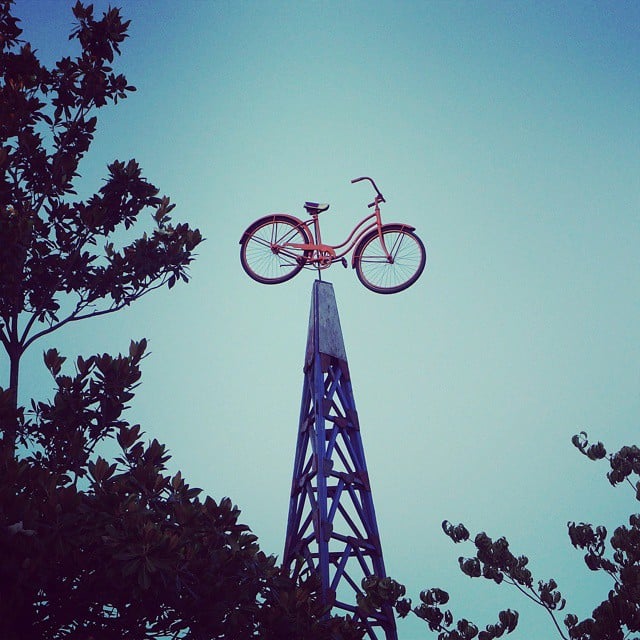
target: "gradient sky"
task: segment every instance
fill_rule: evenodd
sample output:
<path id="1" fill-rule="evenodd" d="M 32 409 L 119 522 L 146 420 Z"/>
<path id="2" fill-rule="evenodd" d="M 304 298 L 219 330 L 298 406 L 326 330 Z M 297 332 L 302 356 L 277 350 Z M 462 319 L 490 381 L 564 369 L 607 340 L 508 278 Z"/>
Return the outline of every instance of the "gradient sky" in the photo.
<path id="1" fill-rule="evenodd" d="M 266 213 L 282 211 L 301 216 L 304 199 L 332 203 L 322 218 L 325 240 L 338 243 L 364 214 L 371 195 L 366 184 L 350 185 L 350 178 L 373 176 L 388 200 L 383 218 L 414 225 L 428 248 L 428 266 L 418 284 L 398 295 L 380 296 L 363 289 L 352 271 L 335 265 L 325 276 L 334 285 L 353 381 L 387 569 L 416 599 L 421 588 L 439 586 L 451 592 L 453 612 L 485 625 L 503 608 L 518 608 L 522 618 L 514 639 L 540 640 L 554 636 L 548 616 L 506 589 L 465 577 L 457 569 L 457 557 L 467 553 L 444 536 L 439 527 L 444 518 L 509 539 L 514 552 L 529 554 L 535 578 L 556 578 L 571 610 L 584 617 L 607 594 L 609 583 L 588 571 L 566 535 L 567 520 L 618 525 L 637 507 L 628 488 L 612 488 L 604 478 L 605 464 L 590 463 L 571 446 L 570 437 L 582 428 L 614 449 L 636 442 L 640 408 L 640 221 L 640 4 L 636 2 L 318 2 L 129 0 L 116 3 L 133 22 L 118 67 L 139 90 L 118 107 L 102 110 L 95 145 L 82 166 L 81 196 L 99 189 L 108 161 L 136 157 L 148 178 L 177 203 L 174 219 L 189 221 L 206 235 L 188 285 L 154 294 L 125 312 L 68 327 L 31 349 L 23 373 L 23 396 L 51 394 L 40 353 L 51 345 L 68 355 L 126 351 L 130 338 L 148 337 L 152 353 L 128 418 L 171 447 L 172 466 L 213 497 L 231 496 L 268 553 L 282 554 L 302 380 L 302 369 L 313 272 L 305 272 L 287 284 L 271 288 L 251 281 L 240 268 L 238 239 L 247 224 Z M 70 53 L 71 1 L 16 0 L 26 35 L 47 62 Z M 432 637 L 414 617 L 398 624 L 401 640 Z"/>

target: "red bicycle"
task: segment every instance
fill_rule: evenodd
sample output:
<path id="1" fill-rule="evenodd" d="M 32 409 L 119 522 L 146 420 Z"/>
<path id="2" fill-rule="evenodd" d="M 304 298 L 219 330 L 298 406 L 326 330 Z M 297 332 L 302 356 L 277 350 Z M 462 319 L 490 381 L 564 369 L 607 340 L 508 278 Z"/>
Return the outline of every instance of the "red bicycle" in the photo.
<path id="1" fill-rule="evenodd" d="M 373 180 L 367 176 L 354 179 L 352 183 L 368 180 L 376 192 L 375 200 L 367 206 L 375 211 L 359 222 L 345 241 L 337 246 L 322 243 L 319 221 L 319 214 L 327 210 L 330 204 L 306 202 L 304 206 L 311 219 L 304 221 L 287 214 L 273 214 L 260 218 L 248 227 L 240 239 L 240 256 L 242 265 L 247 274 L 256 281 L 266 284 L 279 284 L 292 278 L 304 268 L 325 269 L 339 261 L 347 268 L 345 256 L 354 248 L 351 263 L 361 283 L 368 289 L 381 294 L 390 294 L 404 290 L 417 281 L 426 266 L 426 251 L 413 226 L 400 223 L 382 224 L 379 205 L 386 201 Z"/>

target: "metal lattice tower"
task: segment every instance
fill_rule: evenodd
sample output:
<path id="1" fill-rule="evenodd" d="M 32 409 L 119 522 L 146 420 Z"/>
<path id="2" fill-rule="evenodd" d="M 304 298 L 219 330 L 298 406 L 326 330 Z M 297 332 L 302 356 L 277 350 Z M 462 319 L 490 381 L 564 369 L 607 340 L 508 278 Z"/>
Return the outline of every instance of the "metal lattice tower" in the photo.
<path id="1" fill-rule="evenodd" d="M 384 607 L 381 613 L 366 614 L 356 606 L 357 595 L 362 593 L 361 578 L 374 575 L 381 578 L 386 576 L 371 490 L 345 350 L 333 288 L 330 282 L 314 281 L 304 368 L 304 380 L 283 563 L 295 576 L 307 572 L 320 575 L 322 600 L 339 613 L 347 613 L 365 623 L 370 640 L 397 640 L 395 620 L 390 606 Z"/>

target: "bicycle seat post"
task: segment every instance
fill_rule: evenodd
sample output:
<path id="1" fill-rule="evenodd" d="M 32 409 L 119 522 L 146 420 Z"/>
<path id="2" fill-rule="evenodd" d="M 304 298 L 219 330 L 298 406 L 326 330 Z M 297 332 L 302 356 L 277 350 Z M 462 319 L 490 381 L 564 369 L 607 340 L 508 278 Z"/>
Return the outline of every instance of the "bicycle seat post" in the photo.
<path id="1" fill-rule="evenodd" d="M 310 202 L 305 202 L 304 206 L 308 214 L 311 216 L 313 224 L 313 231 L 315 238 L 315 244 L 318 245 L 322 243 L 319 221 L 319 214 L 325 211 L 329 208 L 329 204 Z M 315 249 L 316 266 L 317 264 L 318 276 L 319 280 L 322 280 L 321 275 L 321 265 L 319 251 Z"/>
<path id="2" fill-rule="evenodd" d="M 313 224 L 315 240 L 315 244 L 320 244 L 322 240 L 321 239 L 321 233 L 319 223 L 319 214 L 317 210 L 315 212 L 311 213 Z M 319 251 L 315 250 L 316 258 L 318 258 L 317 263 L 318 280 L 322 282 L 321 267 Z"/>

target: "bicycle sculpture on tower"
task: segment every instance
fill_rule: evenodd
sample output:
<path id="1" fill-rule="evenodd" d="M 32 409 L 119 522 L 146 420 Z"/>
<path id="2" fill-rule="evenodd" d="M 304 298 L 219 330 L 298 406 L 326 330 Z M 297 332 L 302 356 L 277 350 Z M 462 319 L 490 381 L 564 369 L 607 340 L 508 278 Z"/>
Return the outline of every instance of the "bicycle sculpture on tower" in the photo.
<path id="1" fill-rule="evenodd" d="M 375 210 L 359 222 L 345 241 L 337 245 L 329 245 L 322 242 L 319 220 L 319 214 L 328 210 L 329 204 L 305 202 L 304 207 L 311 218 L 305 221 L 288 214 L 273 214 L 260 218 L 250 225 L 243 234 L 240 241 L 241 248 L 240 255 L 243 268 L 250 277 L 263 284 L 276 284 L 284 282 L 296 276 L 303 268 L 326 269 L 336 262 L 341 262 L 347 268 L 346 255 L 353 249 L 351 264 L 362 284 L 373 292 L 384 294 L 391 294 L 405 290 L 417 281 L 426 266 L 426 250 L 412 225 L 401 223 L 382 223 L 379 204 L 387 202 L 373 180 L 367 176 L 354 179 L 350 182 L 369 181 L 376 193 L 374 201 L 367 206 Z"/>
<path id="2" fill-rule="evenodd" d="M 327 610 L 350 617 L 364 630 L 368 640 L 398 640 L 393 608 L 386 602 L 377 607 L 362 606 L 365 591 L 377 585 L 387 589 L 392 583 L 386 572 L 351 377 L 332 284 L 318 279 L 313 284 L 303 372 L 304 377 L 282 565 L 294 580 L 313 574 L 318 580 L 320 597 Z M 322 271 L 338 261 L 348 267 L 345 256 L 352 251 L 351 264 L 363 285 L 372 291 L 383 294 L 396 293 L 408 288 L 418 280 L 426 265 L 426 251 L 413 226 L 402 223 L 382 223 L 380 208 L 385 199 L 371 177 L 359 177 L 351 182 L 369 181 L 376 194 L 369 206 L 374 211 L 358 223 L 345 241 L 338 245 L 323 244 L 318 216 L 329 208 L 328 204 L 306 202 L 304 206 L 311 219 L 303 221 L 294 216 L 280 213 L 264 216 L 249 226 L 240 238 L 242 267 L 251 278 L 263 284 L 278 284 L 293 278 L 304 268 Z"/>

